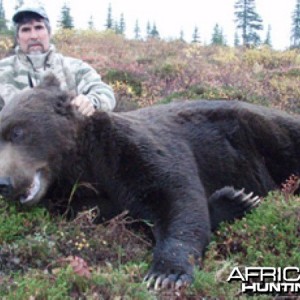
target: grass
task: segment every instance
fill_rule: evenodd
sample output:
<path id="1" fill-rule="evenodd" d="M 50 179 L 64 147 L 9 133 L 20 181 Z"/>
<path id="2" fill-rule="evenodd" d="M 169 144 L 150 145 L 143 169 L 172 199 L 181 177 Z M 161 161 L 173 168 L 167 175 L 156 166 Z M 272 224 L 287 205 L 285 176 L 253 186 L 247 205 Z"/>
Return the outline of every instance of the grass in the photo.
<path id="1" fill-rule="evenodd" d="M 114 219 L 107 225 L 95 225 L 91 223 L 91 211 L 85 212 L 73 221 L 67 221 L 60 217 L 50 215 L 44 208 L 36 207 L 26 211 L 21 210 L 17 205 L 0 200 L 0 237 L 1 241 L 0 256 L 0 299 L 137 299 L 200 299 L 204 297 L 212 299 L 232 299 L 237 296 L 241 299 L 247 299 L 248 295 L 239 295 L 239 282 L 230 283 L 226 281 L 234 266 L 260 266 L 284 267 L 300 265 L 299 237 L 300 233 L 300 198 L 288 196 L 282 193 L 276 192 L 269 195 L 255 211 L 232 224 L 223 224 L 213 237 L 206 254 L 202 269 L 196 271 L 193 285 L 180 293 L 180 295 L 170 292 L 153 293 L 148 291 L 142 281 L 151 261 L 150 243 L 143 232 L 129 230 L 127 225 L 132 222 L 124 214 Z M 250 299 L 272 299 L 275 295 L 258 295 Z"/>
<path id="2" fill-rule="evenodd" d="M 236 221 L 234 224 L 223 224 L 215 234 L 207 252 L 204 264 L 204 269 L 197 273 L 196 280 L 191 290 L 195 293 L 199 291 L 205 291 L 209 296 L 227 299 L 232 299 L 238 295 L 240 299 L 247 299 L 247 295 L 239 295 L 239 288 L 240 283 L 228 283 L 226 280 L 234 267 L 238 265 L 242 270 L 244 266 L 277 267 L 300 266 L 300 249 L 299 245 L 300 229 L 300 199 L 296 197 L 287 197 L 278 193 L 270 193 L 268 197 L 264 199 L 259 208 L 258 208 L 241 220 Z M 272 299 L 271 295 L 259 295 L 257 299 Z"/>

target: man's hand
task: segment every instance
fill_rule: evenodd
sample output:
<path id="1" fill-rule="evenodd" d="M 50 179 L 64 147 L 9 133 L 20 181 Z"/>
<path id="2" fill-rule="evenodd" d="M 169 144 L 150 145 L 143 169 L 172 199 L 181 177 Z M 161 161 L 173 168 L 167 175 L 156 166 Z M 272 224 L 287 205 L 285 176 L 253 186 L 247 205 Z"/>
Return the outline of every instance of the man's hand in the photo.
<path id="1" fill-rule="evenodd" d="M 72 105 L 74 105 L 79 112 L 86 116 L 91 116 L 95 111 L 96 110 L 93 105 L 91 101 L 84 95 L 81 94 L 72 100 Z"/>

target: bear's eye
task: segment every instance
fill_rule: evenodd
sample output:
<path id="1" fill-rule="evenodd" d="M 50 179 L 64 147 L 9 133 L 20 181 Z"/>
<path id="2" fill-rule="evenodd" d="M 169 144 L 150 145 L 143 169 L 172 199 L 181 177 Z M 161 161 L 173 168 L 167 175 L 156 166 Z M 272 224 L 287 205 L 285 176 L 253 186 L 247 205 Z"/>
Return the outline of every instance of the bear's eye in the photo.
<path id="1" fill-rule="evenodd" d="M 24 136 L 24 130 L 23 128 L 19 126 L 17 126 L 13 127 L 10 131 L 9 138 L 11 142 L 19 142 L 23 140 Z"/>

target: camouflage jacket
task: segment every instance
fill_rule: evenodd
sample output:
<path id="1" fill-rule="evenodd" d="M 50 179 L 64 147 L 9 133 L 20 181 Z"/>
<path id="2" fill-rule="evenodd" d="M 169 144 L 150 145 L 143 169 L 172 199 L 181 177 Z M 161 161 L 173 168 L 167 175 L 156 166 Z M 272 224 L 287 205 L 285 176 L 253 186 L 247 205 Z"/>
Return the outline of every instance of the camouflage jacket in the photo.
<path id="1" fill-rule="evenodd" d="M 30 55 L 25 55 L 17 46 L 15 55 L 5 58 L 0 61 L 0 95 L 5 102 L 9 101 L 14 94 L 23 89 L 29 86 L 28 77 L 29 73 L 34 84 L 38 84 L 46 72 L 52 72 L 57 76 L 61 83 L 62 89 L 75 92 L 77 95 L 82 94 L 86 95 L 92 102 L 97 109 L 108 111 L 114 108 L 116 103 L 113 91 L 110 86 L 104 83 L 101 79 L 100 75 L 89 65 L 81 60 L 65 56 L 56 52 L 55 46 L 51 45 L 50 50 L 44 55 L 35 56 L 33 61 L 30 59 Z"/>

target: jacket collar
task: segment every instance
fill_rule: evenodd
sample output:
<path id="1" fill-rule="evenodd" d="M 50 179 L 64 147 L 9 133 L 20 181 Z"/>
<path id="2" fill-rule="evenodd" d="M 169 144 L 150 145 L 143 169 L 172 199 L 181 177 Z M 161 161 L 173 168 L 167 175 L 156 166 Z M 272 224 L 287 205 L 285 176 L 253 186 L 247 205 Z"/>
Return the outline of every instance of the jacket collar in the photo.
<path id="1" fill-rule="evenodd" d="M 19 46 L 16 46 L 15 51 L 17 57 L 19 61 L 23 64 L 33 68 L 34 70 L 35 68 L 34 63 L 33 63 L 31 58 L 25 53 L 23 52 Z M 48 51 L 44 57 L 44 62 L 42 62 L 42 65 L 44 69 L 50 65 L 52 60 L 53 55 L 56 50 L 55 46 L 52 44 L 51 44 Z"/>

